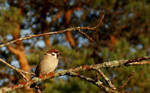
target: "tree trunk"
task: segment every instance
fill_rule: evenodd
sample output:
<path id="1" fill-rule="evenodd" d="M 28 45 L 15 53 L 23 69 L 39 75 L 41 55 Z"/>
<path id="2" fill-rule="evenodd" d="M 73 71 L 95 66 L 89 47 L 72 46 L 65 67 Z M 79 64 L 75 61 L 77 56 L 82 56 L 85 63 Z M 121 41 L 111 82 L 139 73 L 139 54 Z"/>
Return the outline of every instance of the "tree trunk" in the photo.
<path id="1" fill-rule="evenodd" d="M 8 48 L 10 51 L 11 52 L 16 56 L 20 64 L 20 68 L 25 71 L 30 71 L 30 67 L 28 63 L 27 57 L 25 53 L 24 47 L 22 43 L 22 41 L 17 41 L 19 42 L 16 42 L 14 46 L 9 45 Z M 18 24 L 14 30 L 13 35 L 14 40 L 20 38 L 20 24 Z M 25 90 L 26 93 L 33 93 L 33 90 L 28 87 L 26 87 Z M 30 79 L 30 76 L 27 76 L 28 79 Z"/>
<path id="2" fill-rule="evenodd" d="M 68 41 L 72 48 L 75 47 L 75 41 L 71 33 L 72 32 L 66 32 L 66 40 Z M 70 19 L 72 12 L 72 10 L 67 10 L 65 13 L 65 24 L 67 28 L 69 24 L 70 23 Z"/>

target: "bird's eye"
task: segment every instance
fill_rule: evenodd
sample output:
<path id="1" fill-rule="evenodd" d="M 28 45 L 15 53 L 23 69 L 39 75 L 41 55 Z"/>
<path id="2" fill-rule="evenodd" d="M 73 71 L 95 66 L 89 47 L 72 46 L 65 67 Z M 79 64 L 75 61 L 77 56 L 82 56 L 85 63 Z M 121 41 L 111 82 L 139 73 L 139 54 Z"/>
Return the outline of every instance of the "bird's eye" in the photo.
<path id="1" fill-rule="evenodd" d="M 53 53 L 50 55 L 55 56 L 56 56 L 56 53 Z"/>

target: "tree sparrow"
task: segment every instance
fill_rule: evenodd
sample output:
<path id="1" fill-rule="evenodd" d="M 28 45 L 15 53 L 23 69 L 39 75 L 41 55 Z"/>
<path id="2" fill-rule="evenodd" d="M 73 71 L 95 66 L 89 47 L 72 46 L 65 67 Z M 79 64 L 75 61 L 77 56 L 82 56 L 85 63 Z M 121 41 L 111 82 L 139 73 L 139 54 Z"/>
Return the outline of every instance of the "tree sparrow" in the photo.
<path id="1" fill-rule="evenodd" d="M 54 71 L 56 68 L 58 64 L 58 60 L 59 62 L 58 58 L 60 54 L 60 52 L 59 51 L 55 49 L 50 49 L 52 50 L 47 51 L 47 53 L 46 53 L 38 64 L 35 71 L 36 76 L 39 77 L 41 75 L 45 75 L 49 73 Z"/>
<path id="2" fill-rule="evenodd" d="M 51 72 L 55 71 L 56 68 L 58 64 L 58 60 L 59 62 L 58 58 L 60 54 L 60 52 L 59 51 L 55 49 L 50 49 L 52 50 L 48 50 L 46 54 L 43 56 L 41 60 L 38 64 L 35 71 L 36 77 L 38 77 L 42 75 L 45 75 Z M 36 87 L 36 83 L 34 83 L 30 86 L 31 88 Z"/>

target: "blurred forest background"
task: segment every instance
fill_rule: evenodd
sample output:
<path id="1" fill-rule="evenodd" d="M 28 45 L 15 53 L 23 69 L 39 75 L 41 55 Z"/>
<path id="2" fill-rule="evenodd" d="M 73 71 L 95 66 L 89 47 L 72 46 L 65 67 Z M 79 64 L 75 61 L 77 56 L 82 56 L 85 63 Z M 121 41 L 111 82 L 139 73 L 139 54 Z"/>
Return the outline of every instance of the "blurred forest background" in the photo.
<path id="1" fill-rule="evenodd" d="M 21 41 L 10 45 L 5 47 L 0 48 L 0 57 L 8 62 L 13 65 L 26 71 L 34 71 L 35 65 L 39 62 L 40 58 L 46 50 L 51 48 L 55 48 L 59 49 L 62 53 L 62 58 L 60 59 L 60 63 L 57 69 L 58 70 L 66 69 L 75 67 L 86 64 L 88 65 L 93 64 L 101 63 L 107 61 L 113 60 L 128 59 L 150 55 L 150 1 L 148 0 L 0 0 L 0 44 L 6 43 L 11 40 L 30 35 L 44 33 L 54 31 L 62 30 L 70 27 L 85 26 L 90 26 L 92 27 L 98 24 L 98 20 L 101 16 L 101 13 L 105 15 L 103 22 L 100 27 L 95 30 L 97 31 L 90 31 L 84 30 L 84 32 L 93 38 L 94 42 L 90 42 L 87 38 L 76 31 L 63 33 L 64 34 L 47 35 L 43 37 L 39 37 Z M 124 90 L 128 92 L 137 93 L 150 93 L 150 66 L 146 65 L 142 65 L 140 66 L 135 66 L 112 68 L 108 68 L 102 69 L 104 72 L 110 79 L 117 88 L 122 85 L 125 80 L 131 72 L 134 72 L 133 77 L 126 86 Z M 62 76 L 54 79 L 44 81 L 42 85 L 44 93 L 103 93 L 104 91 L 96 86 L 90 83 L 75 77 Z M 19 75 L 13 70 L 0 62 L 0 87 L 14 85 L 18 83 L 21 80 Z M 13 93 L 22 93 L 26 92 L 25 87 L 12 92 Z M 94 72 L 92 74 L 87 72 L 82 72 L 96 79 Z"/>

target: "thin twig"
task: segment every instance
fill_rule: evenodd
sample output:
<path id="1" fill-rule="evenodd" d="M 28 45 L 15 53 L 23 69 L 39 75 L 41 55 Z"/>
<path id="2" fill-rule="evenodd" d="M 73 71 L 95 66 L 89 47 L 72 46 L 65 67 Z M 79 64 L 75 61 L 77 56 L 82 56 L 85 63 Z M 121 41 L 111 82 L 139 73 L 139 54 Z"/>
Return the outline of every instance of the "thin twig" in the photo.
<path id="1" fill-rule="evenodd" d="M 22 75 L 23 74 L 36 75 L 34 73 L 25 71 L 17 68 L 11 65 L 2 59 L 0 57 L 0 62 L 4 63 L 5 64 L 12 69 L 18 72 Z M 24 78 L 24 75 L 23 76 Z"/>
<path id="2" fill-rule="evenodd" d="M 132 71 L 126 80 L 122 85 L 122 87 L 121 85 L 118 89 L 120 90 L 124 88 L 131 79 L 132 75 L 133 77 L 134 72 L 133 73 Z"/>
<path id="3" fill-rule="evenodd" d="M 99 21 L 97 25 L 96 24 L 96 28 L 99 28 L 102 23 L 102 22 L 104 18 L 104 14 L 103 13 L 99 19 Z"/>
<path id="4" fill-rule="evenodd" d="M 104 15 L 103 13 L 99 19 L 99 20 L 98 24 L 94 27 L 90 27 L 95 30 L 100 27 L 101 23 L 102 25 L 102 20 L 104 19 Z M 88 35 L 82 31 L 80 30 L 82 29 L 78 29 L 78 33 L 79 32 L 87 38 L 92 42 L 94 41 L 93 38 L 92 38 Z"/>
<path id="5" fill-rule="evenodd" d="M 70 72 L 68 73 L 65 74 L 67 75 L 75 77 L 78 77 L 85 80 L 90 82 L 94 84 L 95 84 L 96 81 L 93 79 L 89 77 L 86 77 L 77 73 L 73 72 Z M 102 81 L 101 84 L 103 84 Z"/>
<path id="6" fill-rule="evenodd" d="M 100 81 L 101 80 L 96 81 L 89 77 L 86 77 L 82 75 L 80 75 L 74 72 L 70 72 L 65 74 L 67 75 L 75 77 L 78 77 L 91 83 L 105 90 L 106 92 L 117 93 L 117 91 L 108 87 L 102 84 L 104 83 Z"/>
<path id="7" fill-rule="evenodd" d="M 98 72 L 106 82 L 110 87 L 110 88 L 115 89 L 117 89 L 115 87 L 106 75 L 99 69 L 95 69 L 97 72 L 98 70 Z"/>
<path id="8" fill-rule="evenodd" d="M 92 43 L 94 41 L 93 38 L 92 38 L 88 35 L 82 31 L 78 30 L 78 32 L 79 32 L 87 38 L 88 38 L 88 41 L 89 39 Z"/>

